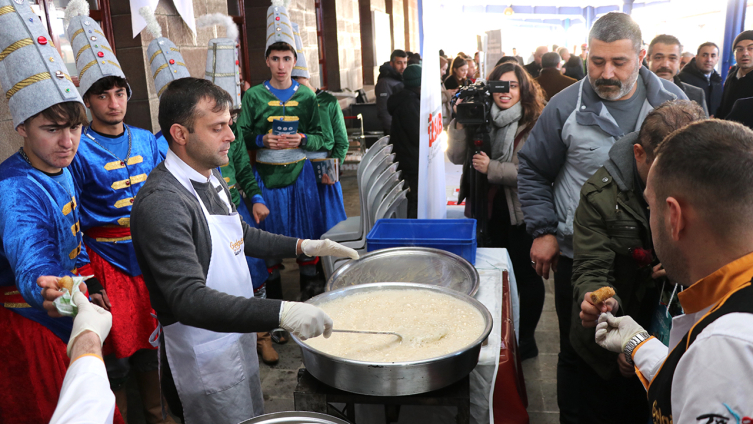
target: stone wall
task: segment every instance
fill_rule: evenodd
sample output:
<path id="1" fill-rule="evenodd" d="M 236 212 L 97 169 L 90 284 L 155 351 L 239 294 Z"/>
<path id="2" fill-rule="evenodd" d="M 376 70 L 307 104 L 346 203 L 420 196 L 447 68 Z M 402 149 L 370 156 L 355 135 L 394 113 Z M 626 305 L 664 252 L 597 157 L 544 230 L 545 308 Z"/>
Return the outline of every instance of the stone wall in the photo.
<path id="1" fill-rule="evenodd" d="M 358 1 L 350 0 L 323 0 L 324 46 L 327 69 L 328 89 L 334 91 L 343 91 L 347 89 L 354 91 L 363 87 L 363 81 L 361 24 Z"/>
<path id="2" fill-rule="evenodd" d="M 2 91 L 3 95 L 0 101 L 0 162 L 3 161 L 16 152 L 23 144 L 23 140 L 14 129 L 11 115 L 8 107 L 8 103 L 4 95 L 5 91 L 4 86 Z"/>
<path id="3" fill-rule="evenodd" d="M 405 28 L 404 5 L 404 0 L 391 0 L 392 10 L 390 11 L 391 17 L 392 35 L 393 49 L 410 50 L 406 45 L 405 40 Z"/>
<path id="4" fill-rule="evenodd" d="M 420 52 L 419 29 L 419 24 L 418 5 L 417 0 L 403 0 L 404 10 L 404 20 L 405 26 L 404 33 L 405 45 L 406 49 L 415 52 Z"/>

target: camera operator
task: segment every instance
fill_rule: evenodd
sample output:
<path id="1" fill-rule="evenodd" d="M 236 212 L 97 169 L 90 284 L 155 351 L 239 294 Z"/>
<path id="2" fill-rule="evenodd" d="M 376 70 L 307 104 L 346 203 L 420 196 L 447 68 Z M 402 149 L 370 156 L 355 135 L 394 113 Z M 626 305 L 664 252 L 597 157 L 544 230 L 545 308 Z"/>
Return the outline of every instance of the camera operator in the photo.
<path id="1" fill-rule="evenodd" d="M 536 122 L 544 107 L 544 98 L 542 90 L 525 69 L 515 62 L 508 62 L 496 67 L 489 76 L 491 96 L 493 101 L 490 110 L 489 146 L 487 152 L 475 153 L 472 143 L 473 129 L 458 122 L 459 118 L 453 119 L 448 129 L 449 139 L 448 157 L 454 164 L 464 164 L 462 183 L 466 187 L 460 190 L 468 193 L 467 185 L 472 173 L 479 172 L 488 178 L 487 192 L 483 194 L 488 200 L 489 210 L 487 230 L 491 247 L 503 247 L 508 249 L 517 278 L 520 295 L 521 310 L 520 325 L 520 352 L 523 359 L 535 357 L 538 353 L 534 336 L 534 331 L 540 317 L 544 301 L 544 288 L 542 280 L 530 265 L 529 254 L 533 239 L 526 231 L 517 191 L 518 151 L 523 147 L 530 130 Z M 508 83 L 506 92 L 497 92 L 493 84 L 496 80 Z M 472 202 L 478 201 L 471 192 L 466 202 L 466 214 L 468 217 Z M 462 97 L 456 101 L 456 107 L 464 101 Z"/>

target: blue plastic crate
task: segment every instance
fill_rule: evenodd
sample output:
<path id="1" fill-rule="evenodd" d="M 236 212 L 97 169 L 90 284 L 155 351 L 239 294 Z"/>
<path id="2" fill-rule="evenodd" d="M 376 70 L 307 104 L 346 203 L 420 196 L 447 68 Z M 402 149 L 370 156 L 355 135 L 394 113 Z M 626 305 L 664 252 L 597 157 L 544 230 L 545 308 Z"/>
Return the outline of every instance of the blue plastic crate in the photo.
<path id="1" fill-rule="evenodd" d="M 448 251 L 458 255 L 475 265 L 477 241 L 476 236 L 476 219 L 379 219 L 367 235 L 367 251 L 373 251 L 386 248 L 399 247 L 410 247 L 414 246 L 440 249 Z"/>

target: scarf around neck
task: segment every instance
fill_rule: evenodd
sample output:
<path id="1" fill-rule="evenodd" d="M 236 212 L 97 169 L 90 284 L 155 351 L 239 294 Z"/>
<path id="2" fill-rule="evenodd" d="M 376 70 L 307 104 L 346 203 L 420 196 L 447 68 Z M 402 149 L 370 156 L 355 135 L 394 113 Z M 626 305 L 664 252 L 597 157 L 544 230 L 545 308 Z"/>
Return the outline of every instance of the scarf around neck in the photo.
<path id="1" fill-rule="evenodd" d="M 522 104 L 519 102 L 507 109 L 500 109 L 495 102 L 492 106 L 491 115 L 493 124 L 490 136 L 491 144 L 491 159 L 503 162 L 511 162 L 513 157 L 514 147 L 514 140 L 517 132 L 519 120 L 522 118 Z"/>

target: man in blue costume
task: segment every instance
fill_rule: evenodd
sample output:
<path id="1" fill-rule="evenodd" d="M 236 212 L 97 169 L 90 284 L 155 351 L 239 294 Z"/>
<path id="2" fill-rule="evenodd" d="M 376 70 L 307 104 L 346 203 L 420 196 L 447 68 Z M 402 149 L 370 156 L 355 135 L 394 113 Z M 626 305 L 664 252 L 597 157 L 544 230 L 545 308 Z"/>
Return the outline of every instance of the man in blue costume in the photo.
<path id="1" fill-rule="evenodd" d="M 248 148 L 257 151 L 255 173 L 265 201 L 270 207 L 271 212 L 264 223 L 264 228 L 269 232 L 293 237 L 318 239 L 324 231 L 324 226 L 313 167 L 306 159 L 305 151 L 317 151 L 322 147 L 323 141 L 316 98 L 310 90 L 300 89 L 300 85 L 290 78 L 297 57 L 292 29 L 287 11 L 282 5 L 273 5 L 268 8 L 266 62 L 272 78 L 248 90 L 243 97 L 243 105 L 237 125 Z M 267 296 L 278 300 L 282 297 L 279 270 L 280 260 L 272 260 L 267 263 L 271 274 L 267 282 Z M 318 258 L 298 257 L 302 288 L 316 280 L 316 266 Z M 274 120 L 297 123 L 297 132 L 293 134 L 273 134 L 272 129 Z"/>
<path id="2" fill-rule="evenodd" d="M 69 23 L 67 33 L 76 56 L 80 82 L 79 89 L 92 117 L 91 123 L 83 129 L 78 153 L 70 166 L 81 207 L 81 226 L 94 273 L 104 287 L 101 296 L 93 297 L 94 302 L 112 313 L 113 325 L 103 351 L 109 379 L 121 413 L 127 421 L 127 407 L 126 382 L 131 374 L 136 378 L 148 423 L 163 423 L 159 382 L 157 350 L 148 341 L 157 324 L 153 317 L 148 292 L 136 259 L 130 233 L 130 214 L 134 198 L 152 170 L 162 161 L 155 137 L 151 132 L 124 124 L 130 88 L 117 60 L 96 21 L 89 17 L 86 1 L 76 0 L 67 7 Z"/>
<path id="3" fill-rule="evenodd" d="M 86 121 L 85 108 L 60 56 L 53 44 L 45 26 L 27 5 L 7 0 L 0 0 L 0 45 L 4 58 L 0 63 L 0 82 L 6 95 L 16 131 L 23 139 L 23 147 L 0 165 L 0 323 L 0 355 L 4 361 L 0 373 L 0 423 L 37 423 L 50 422 L 69 362 L 66 352 L 66 344 L 71 334 L 72 322 L 71 318 L 51 318 L 43 308 L 42 290 L 37 282 L 56 289 L 58 277 L 91 274 L 79 222 L 80 212 L 71 175 L 66 168 L 76 153 L 82 126 Z M 89 289 L 92 294 L 102 288 L 95 280 L 89 279 Z"/>

